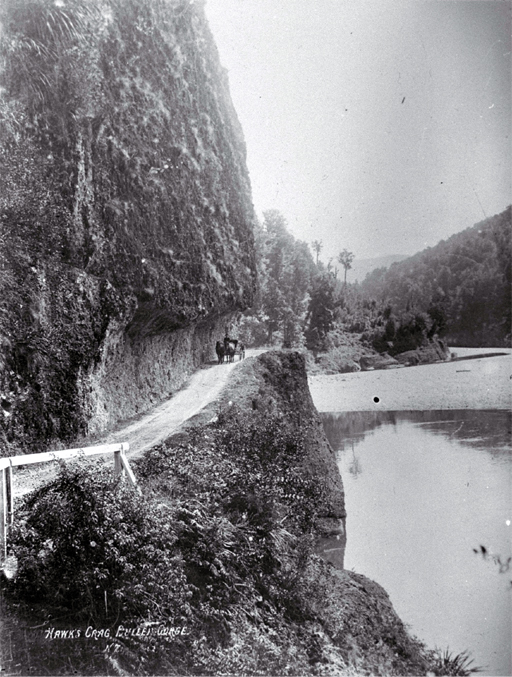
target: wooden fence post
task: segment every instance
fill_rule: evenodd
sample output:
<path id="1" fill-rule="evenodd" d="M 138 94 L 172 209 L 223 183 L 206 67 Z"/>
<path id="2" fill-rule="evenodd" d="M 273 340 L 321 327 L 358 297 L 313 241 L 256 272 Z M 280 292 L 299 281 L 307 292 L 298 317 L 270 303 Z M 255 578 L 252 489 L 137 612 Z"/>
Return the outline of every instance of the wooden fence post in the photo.
<path id="1" fill-rule="evenodd" d="M 23 466 L 64 459 L 74 459 L 114 452 L 114 475 L 127 474 L 131 483 L 141 495 L 141 490 L 125 455 L 129 448 L 129 443 L 114 444 L 57 451 L 0 458 L 0 566 L 4 563 L 7 556 L 7 532 L 8 526 L 13 524 L 14 511 L 13 506 L 13 482 L 12 467 Z"/>
<path id="2" fill-rule="evenodd" d="M 7 556 L 7 516 L 8 512 L 7 489 L 7 468 L 3 467 L 0 472 L 0 554 L 1 562 L 3 563 Z"/>
<path id="3" fill-rule="evenodd" d="M 6 469 L 6 496 L 7 504 L 8 524 L 13 525 L 14 513 L 13 484 L 12 463 Z"/>
<path id="4" fill-rule="evenodd" d="M 121 460 L 121 451 L 119 450 L 114 452 L 114 477 L 118 477 L 122 472 L 123 468 Z"/>
<path id="5" fill-rule="evenodd" d="M 141 496 L 142 493 L 131 468 L 123 450 L 120 453 L 120 459 L 124 469 L 132 485 L 138 492 Z"/>

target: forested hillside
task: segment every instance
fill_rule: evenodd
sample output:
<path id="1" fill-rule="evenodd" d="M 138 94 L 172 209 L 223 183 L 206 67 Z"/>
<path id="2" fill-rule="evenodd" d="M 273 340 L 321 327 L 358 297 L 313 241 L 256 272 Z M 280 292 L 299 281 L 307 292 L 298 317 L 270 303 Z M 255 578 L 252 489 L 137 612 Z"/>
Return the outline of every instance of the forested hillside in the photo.
<path id="1" fill-rule="evenodd" d="M 349 284 L 345 278 L 357 256 L 346 250 L 325 264 L 318 258 L 323 243 L 316 241 L 309 244 L 317 256 L 315 261 L 306 243 L 298 241 L 287 231 L 285 217 L 276 210 L 265 211 L 263 224 L 256 229 L 256 245 L 260 284 L 255 304 L 246 314 L 240 326 L 241 336 L 246 343 L 255 345 L 270 344 L 310 349 L 309 366 L 333 372 L 365 368 L 370 357 L 372 367 L 376 366 L 375 352 L 385 353 L 382 364 L 430 362 L 450 357 L 446 345 L 493 346 L 509 345 L 511 321 L 511 208 L 401 262 L 394 263 L 389 269 L 381 268 L 368 275 L 362 284 Z"/>
<path id="2" fill-rule="evenodd" d="M 502 346 L 510 344 L 511 322 L 511 263 L 512 241 L 511 207 L 502 213 L 487 219 L 425 250 L 402 262 L 393 264 L 390 269 L 379 269 L 370 274 L 360 286 L 360 291 L 366 300 L 376 299 L 377 303 L 388 307 L 388 313 L 425 312 L 436 318 L 438 331 L 445 336 L 450 345 L 487 346 Z"/>

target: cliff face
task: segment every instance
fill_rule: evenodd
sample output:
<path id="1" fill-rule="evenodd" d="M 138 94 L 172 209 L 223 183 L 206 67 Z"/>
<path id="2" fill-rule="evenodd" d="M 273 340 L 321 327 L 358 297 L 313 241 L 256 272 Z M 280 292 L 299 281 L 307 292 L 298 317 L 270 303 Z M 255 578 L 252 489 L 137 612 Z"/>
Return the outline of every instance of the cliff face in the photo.
<path id="1" fill-rule="evenodd" d="M 2 9 L 2 92 L 0 100 L 0 263 L 1 267 L 0 324 L 2 351 L 0 370 L 3 442 L 31 448 L 101 430 L 148 407 L 180 386 L 192 369 L 209 356 L 233 314 L 251 304 L 255 281 L 253 230 L 254 217 L 242 133 L 231 102 L 227 81 L 199 2 L 126 0 L 58 3 L 7 0 Z"/>

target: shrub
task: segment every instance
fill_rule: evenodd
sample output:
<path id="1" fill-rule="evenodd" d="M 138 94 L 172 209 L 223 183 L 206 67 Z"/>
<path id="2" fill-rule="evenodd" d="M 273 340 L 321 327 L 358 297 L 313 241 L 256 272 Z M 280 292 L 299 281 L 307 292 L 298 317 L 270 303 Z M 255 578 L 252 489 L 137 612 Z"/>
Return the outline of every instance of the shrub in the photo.
<path id="1" fill-rule="evenodd" d="M 151 450 L 137 465 L 139 472 L 161 493 L 169 496 L 196 497 L 215 511 L 225 508 L 229 515 L 233 512 L 252 514 L 255 520 L 264 523 L 266 515 L 287 514 L 287 528 L 309 531 L 313 525 L 323 490 L 320 480 L 301 469 L 301 462 L 305 459 L 304 429 L 291 426 L 281 415 L 243 414 L 234 406 L 219 414 L 216 423 L 192 435 L 190 442 L 174 447 L 164 445 Z M 258 497 L 258 503 L 251 504 Z"/>
<path id="2" fill-rule="evenodd" d="M 375 350 L 379 352 L 387 352 L 392 356 L 427 345 L 429 340 L 429 334 L 433 326 L 431 318 L 425 313 L 418 313 L 414 314 L 410 312 L 401 314 L 400 318 L 389 317 L 384 328 L 380 327 L 376 327 L 370 335 L 370 339 Z"/>
<path id="3" fill-rule="evenodd" d="M 431 668 L 434 675 L 447 676 L 454 676 L 467 677 L 483 670 L 483 668 L 473 665 L 474 661 L 468 651 L 464 651 L 456 655 L 447 648 L 444 650 L 438 649 L 434 651 L 432 655 L 433 661 Z"/>
<path id="4" fill-rule="evenodd" d="M 63 465 L 58 479 L 29 497 L 19 511 L 12 535 L 12 545 L 19 562 L 18 576 L 9 585 L 10 592 L 25 599 L 67 608 L 97 622 L 123 614 L 153 620 L 162 613 L 179 621 L 185 621 L 189 610 L 183 559 L 176 545 L 177 535 L 167 509 L 140 497 L 123 481 L 112 479 L 111 469 L 79 464 Z"/>
<path id="5" fill-rule="evenodd" d="M 323 373 L 330 374 L 344 373 L 358 371 L 360 370 L 360 366 L 355 360 L 354 350 L 346 347 L 332 348 L 329 352 L 318 356 L 317 361 Z"/>

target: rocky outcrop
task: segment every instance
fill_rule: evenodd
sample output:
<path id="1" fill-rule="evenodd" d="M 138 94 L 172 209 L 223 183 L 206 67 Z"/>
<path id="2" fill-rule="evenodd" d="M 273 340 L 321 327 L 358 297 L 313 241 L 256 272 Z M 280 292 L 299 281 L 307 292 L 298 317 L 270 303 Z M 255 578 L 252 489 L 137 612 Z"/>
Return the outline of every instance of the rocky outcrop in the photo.
<path id="1" fill-rule="evenodd" d="M 222 67 L 200 3 L 136 0 L 57 3 L 6 1 L 2 10 L 3 95 L 0 104 L 0 264 L 2 272 L 0 283 L 0 393 L 2 397 L 1 446 L 10 451 L 17 447 L 34 450 L 114 426 L 117 420 L 139 413 L 178 388 L 198 363 L 213 356 L 214 344 L 236 313 L 251 304 L 256 275 L 253 240 L 254 217 L 242 132 L 230 99 L 226 73 Z"/>
<path id="2" fill-rule="evenodd" d="M 334 348 L 334 349 L 325 354 L 318 356 L 316 363 L 319 369 L 322 373 L 329 374 L 348 373 L 360 371 L 361 367 L 356 360 L 348 356 L 338 349 Z"/>
<path id="3" fill-rule="evenodd" d="M 385 369 L 394 368 L 400 366 L 411 366 L 421 364 L 427 364 L 450 359 L 450 353 L 445 341 L 435 338 L 430 340 L 425 344 L 415 349 L 399 353 L 395 353 L 393 357 L 386 353 L 378 355 L 361 357 L 360 364 L 363 371 L 378 369 Z"/>
<path id="4" fill-rule="evenodd" d="M 382 369 L 394 367 L 398 365 L 398 360 L 385 353 L 380 355 L 368 356 L 361 357 L 360 364 L 363 371 L 378 369 Z"/>
<path id="5" fill-rule="evenodd" d="M 450 352 L 445 342 L 439 339 L 432 339 L 427 346 L 422 346 L 416 349 L 397 354 L 395 357 L 398 362 L 407 366 L 411 365 L 426 364 L 450 359 Z"/>

